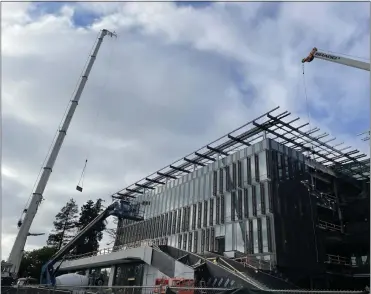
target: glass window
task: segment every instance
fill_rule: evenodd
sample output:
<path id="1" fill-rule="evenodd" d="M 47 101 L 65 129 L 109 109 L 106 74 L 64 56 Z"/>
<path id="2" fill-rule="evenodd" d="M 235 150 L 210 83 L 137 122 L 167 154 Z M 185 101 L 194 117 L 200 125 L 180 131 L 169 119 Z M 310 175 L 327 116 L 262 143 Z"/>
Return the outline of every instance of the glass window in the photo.
<path id="1" fill-rule="evenodd" d="M 287 179 L 289 179 L 290 174 L 289 171 L 289 167 L 288 156 L 286 155 L 284 155 L 284 161 L 285 177 Z"/>
<path id="2" fill-rule="evenodd" d="M 216 210 L 215 208 L 216 212 L 216 224 L 220 224 L 220 197 L 216 197 Z"/>
<path id="3" fill-rule="evenodd" d="M 178 211 L 177 216 L 177 233 L 180 233 L 181 227 L 182 215 L 182 211 L 181 207 Z"/>
<path id="4" fill-rule="evenodd" d="M 213 195 L 216 196 L 217 194 L 217 171 L 214 171 L 213 174 L 213 188 L 212 192 L 213 190 Z"/>
<path id="5" fill-rule="evenodd" d="M 225 189 L 226 191 L 230 191 L 230 183 L 229 170 L 229 166 L 227 166 L 224 168 L 225 178 Z"/>
<path id="6" fill-rule="evenodd" d="M 254 210 L 253 206 L 254 208 L 253 201 L 253 188 L 254 187 L 250 186 L 248 188 L 248 214 L 249 218 L 253 217 L 254 215 Z"/>
<path id="7" fill-rule="evenodd" d="M 211 198 L 210 201 L 210 208 L 209 223 L 210 226 L 213 226 L 214 218 L 214 198 Z"/>
<path id="8" fill-rule="evenodd" d="M 245 228 L 245 224 L 241 222 L 236 222 L 238 223 L 234 223 L 236 235 L 236 250 L 242 253 L 246 252 L 245 251 Z"/>
<path id="9" fill-rule="evenodd" d="M 208 227 L 206 230 L 206 235 L 205 250 L 208 251 L 209 251 L 210 244 L 209 240 L 210 242 L 210 231 Z"/>
<path id="10" fill-rule="evenodd" d="M 237 183 L 238 187 L 243 187 L 242 182 L 243 175 L 242 172 L 242 166 L 241 161 L 238 161 L 237 166 Z"/>
<path id="11" fill-rule="evenodd" d="M 257 219 L 258 233 L 258 247 L 259 253 L 262 253 L 263 252 L 262 235 L 262 219 L 260 218 Z"/>
<path id="12" fill-rule="evenodd" d="M 231 221 L 235 221 L 236 209 L 236 194 L 237 193 L 233 192 L 231 194 Z"/>
<path id="13" fill-rule="evenodd" d="M 171 210 L 172 210 L 172 204 L 174 200 L 175 188 L 173 188 L 169 191 L 169 195 L 168 193 L 169 197 L 167 207 L 167 212 Z"/>
<path id="14" fill-rule="evenodd" d="M 248 185 L 248 158 L 244 158 L 242 161 L 241 166 L 242 164 L 242 183 L 244 187 L 247 183 Z"/>
<path id="15" fill-rule="evenodd" d="M 173 217 L 172 228 L 172 234 L 175 234 L 176 233 L 177 219 L 177 212 L 176 209 L 173 213 Z"/>
<path id="16" fill-rule="evenodd" d="M 186 210 L 187 210 L 186 228 L 187 231 L 189 231 L 191 227 L 191 218 L 192 220 L 191 213 L 191 206 L 188 206 Z"/>
<path id="17" fill-rule="evenodd" d="M 195 230 L 196 228 L 197 211 L 197 204 L 193 204 L 192 220 L 192 230 Z"/>
<path id="18" fill-rule="evenodd" d="M 253 225 L 253 221 L 251 220 L 249 220 L 249 241 L 248 252 L 249 254 L 253 254 L 254 252 L 254 238 Z"/>
<path id="19" fill-rule="evenodd" d="M 231 209 L 232 211 L 231 202 L 231 195 L 230 193 L 226 193 L 225 196 L 225 206 L 224 210 L 225 214 L 225 222 L 230 222 L 231 220 Z"/>
<path id="20" fill-rule="evenodd" d="M 255 156 L 251 156 L 253 157 L 250 157 L 250 166 L 251 176 L 251 180 L 254 182 L 256 182 L 256 175 L 255 170 L 256 172 Z"/>
<path id="21" fill-rule="evenodd" d="M 232 165 L 232 189 L 235 189 L 237 186 L 237 164 L 234 162 Z"/>
<path id="22" fill-rule="evenodd" d="M 202 224 L 202 202 L 199 202 L 198 205 L 198 210 L 197 219 L 198 219 L 197 223 L 197 227 L 200 228 L 201 228 Z"/>
<path id="23" fill-rule="evenodd" d="M 193 236 L 194 240 L 193 241 L 193 252 L 197 252 L 198 242 L 198 231 L 194 231 L 196 232 L 193 232 Z"/>
<path id="24" fill-rule="evenodd" d="M 192 180 L 188 183 L 190 183 L 190 193 L 187 203 L 187 205 L 194 203 L 193 202 L 195 191 L 195 180 Z"/>
<path id="25" fill-rule="evenodd" d="M 260 152 L 258 156 L 259 164 L 259 175 L 260 181 L 266 180 L 268 176 L 267 167 L 267 152 L 263 151 L 264 152 Z"/>
<path id="26" fill-rule="evenodd" d="M 207 227 L 208 221 L 207 223 L 208 217 L 207 218 L 208 211 L 208 203 L 206 199 L 204 202 L 204 212 L 203 227 Z"/>
<path id="27" fill-rule="evenodd" d="M 252 181 L 252 178 L 255 178 L 255 176 L 256 175 L 252 174 L 252 170 L 254 170 L 254 168 L 252 168 L 252 164 L 251 160 L 252 161 L 250 157 L 249 156 L 246 160 L 246 166 L 247 164 L 246 168 L 247 172 L 246 173 L 246 180 L 248 185 L 251 185 Z"/>
<path id="28" fill-rule="evenodd" d="M 268 237 L 271 237 L 269 236 L 268 236 L 267 219 L 266 217 L 265 217 L 261 219 L 262 240 L 263 252 L 265 253 L 270 252 L 270 247 L 268 243 Z"/>
<path id="29" fill-rule="evenodd" d="M 188 204 L 188 200 L 190 196 L 190 184 L 191 183 L 187 182 L 185 184 L 185 192 L 182 205 L 183 206 Z"/>
<path id="30" fill-rule="evenodd" d="M 215 239 L 215 230 L 213 226 L 211 229 L 210 227 L 210 251 L 214 251 L 215 249 L 215 243 L 214 245 L 215 241 L 214 243 Z"/>
<path id="31" fill-rule="evenodd" d="M 225 242 L 225 251 L 230 251 L 234 250 L 233 247 L 233 223 L 232 225 L 231 223 L 226 225 Z"/>
<path id="32" fill-rule="evenodd" d="M 256 215 L 258 215 L 258 216 L 262 214 L 262 199 L 261 194 L 260 185 L 258 185 L 254 186 L 254 187 L 256 198 L 255 202 L 256 204 Z"/>
<path id="33" fill-rule="evenodd" d="M 225 220 L 225 199 L 224 195 L 221 195 L 220 198 L 220 223 L 223 224 L 224 224 Z"/>
<path id="34" fill-rule="evenodd" d="M 224 191 L 223 183 L 224 181 L 224 173 L 223 169 L 219 169 L 219 193 L 223 193 Z"/>
<path id="35" fill-rule="evenodd" d="M 193 243 L 192 232 L 189 232 L 188 239 L 188 251 L 191 252 L 192 252 L 192 245 Z"/>
<path id="36" fill-rule="evenodd" d="M 258 232 L 258 224 L 257 219 L 256 219 L 251 220 L 253 221 L 253 240 L 254 244 L 253 251 L 254 254 L 259 253 L 259 249 Z"/>
<path id="37" fill-rule="evenodd" d="M 258 182 L 260 181 L 260 177 L 259 164 L 259 157 L 258 155 L 254 155 L 255 167 L 255 181 Z"/>
<path id="38" fill-rule="evenodd" d="M 243 216 L 243 192 L 242 190 L 238 190 L 237 208 L 237 216 L 238 220 L 242 220 Z"/>
<path id="39" fill-rule="evenodd" d="M 187 239 L 188 235 L 186 232 L 183 236 L 183 250 L 187 250 Z"/>
<path id="40" fill-rule="evenodd" d="M 205 230 L 201 230 L 201 253 L 204 253 L 205 249 L 206 235 Z"/>
<path id="41" fill-rule="evenodd" d="M 207 174 L 205 178 L 204 191 L 203 196 L 202 194 L 202 199 L 206 199 L 211 196 L 212 191 L 211 190 L 212 183 L 211 174 Z"/>
<path id="42" fill-rule="evenodd" d="M 248 195 L 248 189 L 244 189 L 244 218 L 248 218 L 249 216 L 249 210 Z"/>
<path id="43" fill-rule="evenodd" d="M 193 203 L 196 201 L 198 201 L 199 197 L 200 185 L 200 178 L 197 178 L 194 180 L 195 184 L 195 188 L 193 200 L 192 204 Z"/>
<path id="44" fill-rule="evenodd" d="M 168 223 L 168 225 L 166 231 L 167 231 L 166 235 L 171 235 L 172 224 L 173 218 L 173 212 L 169 212 Z"/>

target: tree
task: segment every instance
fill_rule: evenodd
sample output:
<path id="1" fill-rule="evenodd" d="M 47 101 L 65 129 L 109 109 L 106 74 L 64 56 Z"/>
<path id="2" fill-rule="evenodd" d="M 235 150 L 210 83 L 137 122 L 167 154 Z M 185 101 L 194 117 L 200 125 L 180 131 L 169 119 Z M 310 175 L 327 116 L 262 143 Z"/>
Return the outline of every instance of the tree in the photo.
<path id="1" fill-rule="evenodd" d="M 42 248 L 30 251 L 25 251 L 21 263 L 19 271 L 20 277 L 31 277 L 39 280 L 42 267 L 57 251 L 57 247 L 52 247 L 44 246 Z"/>
<path id="2" fill-rule="evenodd" d="M 78 255 L 91 252 L 96 252 L 99 248 L 99 243 L 103 237 L 103 231 L 105 230 L 107 222 L 105 220 L 98 223 L 87 232 L 84 238 L 81 239 L 75 247 L 74 254 Z M 78 222 L 78 230 L 80 231 L 86 227 L 90 223 L 103 211 L 102 200 L 103 199 L 99 199 L 95 202 L 90 200 L 85 203 L 81 208 L 80 216 Z"/>
<path id="3" fill-rule="evenodd" d="M 78 211 L 78 207 L 74 199 L 71 198 L 67 203 L 56 216 L 56 220 L 53 223 L 55 228 L 49 236 L 47 241 L 47 245 L 53 246 L 59 250 L 63 246 L 67 244 L 71 239 L 73 235 L 74 229 L 75 231 L 77 225 Z"/>

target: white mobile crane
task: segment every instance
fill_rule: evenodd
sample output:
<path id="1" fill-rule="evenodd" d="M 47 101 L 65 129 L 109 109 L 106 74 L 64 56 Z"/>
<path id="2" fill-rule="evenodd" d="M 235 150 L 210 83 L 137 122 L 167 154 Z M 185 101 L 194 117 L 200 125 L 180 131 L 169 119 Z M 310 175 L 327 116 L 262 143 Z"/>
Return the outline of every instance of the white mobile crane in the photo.
<path id="1" fill-rule="evenodd" d="M 302 63 L 309 62 L 313 61 L 314 58 L 316 58 L 348 66 L 356 68 L 365 70 L 370 71 L 370 63 L 365 62 L 353 59 L 340 56 L 319 51 L 316 47 L 314 47 L 307 57 L 303 59 L 302 58 Z"/>
<path id="2" fill-rule="evenodd" d="M 36 187 L 34 191 L 28 208 L 23 211 L 25 215 L 23 221 L 18 222 L 19 230 L 11 251 L 8 261 L 2 269 L 2 278 L 11 275 L 15 280 L 17 277 L 27 238 L 27 236 L 32 235 L 29 231 L 40 204 L 43 199 L 43 193 L 47 184 L 54 165 L 74 114 L 91 70 L 103 40 L 106 35 L 117 37 L 115 33 L 104 29 L 100 33 L 98 37 L 82 76 L 77 89 L 64 118 L 55 140 L 53 146 L 44 166 L 41 175 L 38 180 Z"/>

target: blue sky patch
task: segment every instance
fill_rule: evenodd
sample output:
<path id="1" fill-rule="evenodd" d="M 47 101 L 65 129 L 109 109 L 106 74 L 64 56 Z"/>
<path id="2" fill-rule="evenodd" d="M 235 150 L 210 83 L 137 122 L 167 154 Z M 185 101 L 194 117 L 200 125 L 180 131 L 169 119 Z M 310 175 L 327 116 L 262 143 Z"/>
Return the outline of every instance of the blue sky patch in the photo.
<path id="1" fill-rule="evenodd" d="M 29 12 L 32 18 L 38 18 L 48 14 L 59 14 L 61 9 L 66 6 L 74 7 L 74 13 L 72 19 L 74 26 L 79 27 L 88 27 L 93 24 L 96 19 L 98 19 L 101 15 L 97 13 L 91 11 L 83 10 L 82 7 L 77 5 L 76 2 L 35 2 Z"/>

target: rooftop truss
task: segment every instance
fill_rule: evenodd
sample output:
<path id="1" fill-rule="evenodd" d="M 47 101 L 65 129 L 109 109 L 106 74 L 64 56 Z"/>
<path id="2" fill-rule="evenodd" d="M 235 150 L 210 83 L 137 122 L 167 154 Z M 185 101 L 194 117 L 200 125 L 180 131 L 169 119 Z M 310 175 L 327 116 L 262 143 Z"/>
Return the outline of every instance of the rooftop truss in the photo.
<path id="1" fill-rule="evenodd" d="M 291 113 L 287 111 L 282 112 L 278 111 L 279 107 L 276 107 L 238 128 L 203 147 L 195 151 L 135 183 L 119 191 L 112 195 L 113 198 L 134 197 L 147 191 L 152 190 L 157 186 L 166 184 L 169 180 L 173 180 L 179 178 L 200 168 L 258 142 L 265 138 L 270 138 L 302 153 L 310 160 L 318 163 L 323 166 L 328 168 L 334 172 L 360 179 L 369 180 L 370 170 L 370 159 L 365 160 L 366 154 L 361 153 L 350 146 L 343 146 L 344 142 L 334 144 L 337 138 L 331 137 L 326 133 L 319 133 L 320 128 L 310 128 L 309 123 L 299 124 L 300 117 L 292 118 Z"/>

